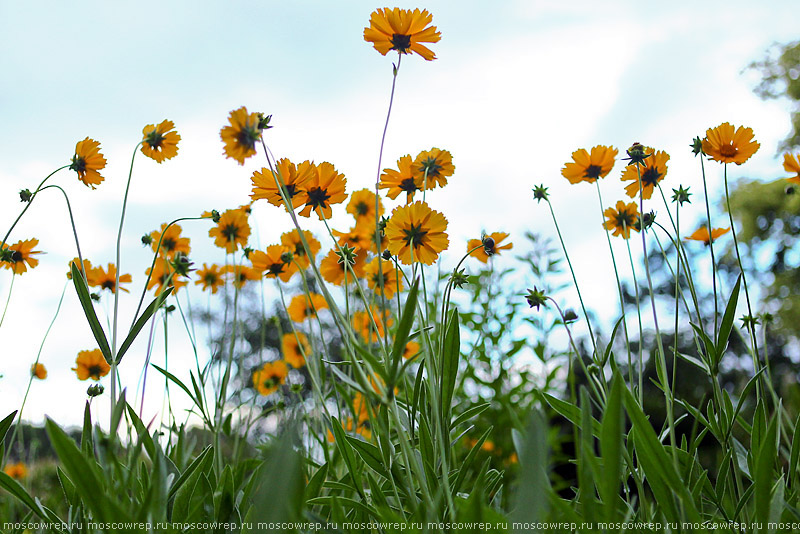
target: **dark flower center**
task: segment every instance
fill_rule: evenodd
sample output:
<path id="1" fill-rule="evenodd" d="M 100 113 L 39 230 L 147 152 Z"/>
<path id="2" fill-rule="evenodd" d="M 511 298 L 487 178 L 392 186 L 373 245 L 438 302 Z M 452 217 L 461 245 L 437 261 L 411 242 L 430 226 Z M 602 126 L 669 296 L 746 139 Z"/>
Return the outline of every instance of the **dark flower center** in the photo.
<path id="1" fill-rule="evenodd" d="M 87 367 L 87 370 L 90 376 L 94 378 L 99 378 L 102 371 L 102 369 L 100 365 L 92 365 Z"/>
<path id="2" fill-rule="evenodd" d="M 222 229 L 222 233 L 226 238 L 230 242 L 234 242 L 238 238 L 239 230 L 238 225 L 232 224 L 228 224 Z"/>
<path id="3" fill-rule="evenodd" d="M 284 265 L 286 265 L 282 262 L 272 263 L 268 268 L 268 270 L 269 274 L 276 275 L 283 273 Z"/>
<path id="4" fill-rule="evenodd" d="M 297 188 L 295 184 L 287 184 L 284 188 L 286 196 L 291 199 L 292 198 L 298 194 L 298 192 Z"/>
<path id="5" fill-rule="evenodd" d="M 73 156 L 71 165 L 70 165 L 69 169 L 75 171 L 79 173 L 84 173 L 86 170 L 86 162 L 84 158 L 76 154 Z"/>
<path id="6" fill-rule="evenodd" d="M 634 220 L 633 214 L 626 211 L 621 211 L 616 215 L 615 222 L 617 227 L 621 229 L 629 229 L 632 227 Z"/>
<path id="7" fill-rule="evenodd" d="M 12 259 L 14 263 L 21 262 L 24 258 L 23 254 L 19 251 L 15 250 L 12 254 Z"/>
<path id="8" fill-rule="evenodd" d="M 101 283 L 101 288 L 111 290 L 113 293 L 115 284 L 115 280 L 106 280 Z"/>
<path id="9" fill-rule="evenodd" d="M 731 144 L 725 144 L 720 147 L 719 151 L 722 156 L 727 157 L 732 157 L 736 156 L 737 152 L 737 148 Z"/>
<path id="10" fill-rule="evenodd" d="M 600 178 L 599 177 L 602 172 L 602 167 L 592 164 L 587 167 L 583 177 L 587 178 L 594 179 Z"/>
<path id="11" fill-rule="evenodd" d="M 423 174 L 427 171 L 427 176 L 432 177 L 437 177 L 440 175 L 440 171 L 442 167 L 438 162 L 437 164 L 437 159 L 433 157 L 430 157 L 425 160 L 422 163 L 420 170 Z"/>
<path id="12" fill-rule="evenodd" d="M 411 224 L 409 228 L 402 230 L 405 236 L 405 240 L 408 245 L 416 248 L 422 245 L 423 238 L 426 236 L 427 232 L 428 231 L 422 230 L 421 225 L 417 225 Z"/>
<path id="13" fill-rule="evenodd" d="M 261 132 L 256 128 L 246 126 L 238 133 L 237 140 L 238 144 L 244 148 L 249 151 L 255 150 L 255 142 L 260 138 Z"/>
<path id="14" fill-rule="evenodd" d="M 410 35 L 398 34 L 393 34 L 391 41 L 393 45 L 392 49 L 404 53 L 410 48 L 411 40 Z"/>
<path id="15" fill-rule="evenodd" d="M 647 167 L 641 174 L 641 181 L 644 186 L 650 185 L 655 186 L 664 174 L 659 172 L 657 167 Z"/>
<path id="16" fill-rule="evenodd" d="M 307 193 L 309 199 L 306 204 L 309 205 L 314 209 L 319 208 L 317 207 L 325 208 L 328 206 L 327 201 L 330 197 L 330 196 L 325 189 L 317 188 L 312 188 Z"/>
<path id="17" fill-rule="evenodd" d="M 366 202 L 360 202 L 356 205 L 355 210 L 357 215 L 362 216 L 367 215 L 369 212 L 369 207 Z"/>
<path id="18" fill-rule="evenodd" d="M 303 242 L 296 242 L 295 245 L 294 254 L 298 256 L 305 256 L 305 249 L 302 243 Z"/>
<path id="19" fill-rule="evenodd" d="M 204 278 L 204 282 L 208 285 L 213 285 L 217 283 L 218 279 L 217 275 L 214 273 L 210 272 L 205 274 Z"/>
<path id="20" fill-rule="evenodd" d="M 166 239 L 162 239 L 161 247 L 166 250 L 169 251 L 173 251 L 177 245 L 177 242 L 172 238 L 164 238 Z"/>
<path id="21" fill-rule="evenodd" d="M 414 178 L 406 178 L 401 181 L 398 186 L 401 190 L 408 193 L 412 193 L 418 190 Z"/>
<path id="22" fill-rule="evenodd" d="M 148 133 L 144 141 L 152 148 L 157 149 L 161 148 L 162 143 L 164 139 L 163 135 L 159 133 L 155 129 Z"/>

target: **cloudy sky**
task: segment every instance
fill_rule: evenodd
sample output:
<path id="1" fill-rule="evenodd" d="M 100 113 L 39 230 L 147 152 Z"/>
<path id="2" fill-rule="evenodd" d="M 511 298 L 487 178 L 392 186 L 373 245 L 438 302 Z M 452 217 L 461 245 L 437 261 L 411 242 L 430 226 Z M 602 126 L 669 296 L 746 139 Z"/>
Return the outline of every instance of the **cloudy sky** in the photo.
<path id="1" fill-rule="evenodd" d="M 223 157 L 219 133 L 230 111 L 243 105 L 274 116 L 267 140 L 277 157 L 331 162 L 347 176 L 349 191 L 374 185 L 380 139 L 391 83 L 391 61 L 363 41 L 362 32 L 376 4 L 359 0 L 348 2 L 100 2 L 0 2 L 0 136 L 0 209 L 7 229 L 21 208 L 17 194 L 71 159 L 76 142 L 88 136 L 100 141 L 108 163 L 105 182 L 92 192 L 66 170 L 54 178 L 70 195 L 84 254 L 96 264 L 112 262 L 118 220 L 131 154 L 144 125 L 171 119 L 182 136 L 178 158 L 161 164 L 137 157 L 123 240 L 122 271 L 134 274 L 133 292 L 121 299 L 121 325 L 129 325 L 149 261 L 138 238 L 174 218 L 247 203 L 251 174 L 265 163 L 259 156 L 241 166 Z M 509 231 L 520 247 L 526 229 L 554 236 L 548 211 L 531 200 L 531 186 L 547 185 L 583 285 L 592 288 L 589 306 L 602 308 L 604 299 L 616 300 L 595 190 L 586 184 L 570 186 L 559 174 L 574 149 L 606 143 L 623 149 L 636 140 L 672 154 L 666 186 L 688 185 L 700 195 L 699 164 L 687 148 L 693 137 L 725 121 L 752 127 L 762 147 L 747 165 L 733 170 L 732 179 L 742 176 L 775 179 L 783 174 L 775 146 L 790 128 L 784 103 L 760 101 L 752 92 L 758 75 L 744 69 L 773 43 L 797 39 L 794 2 L 562 2 L 522 1 L 438 1 L 404 6 L 429 8 L 443 39 L 432 47 L 439 59 L 429 63 L 416 56 L 403 58 L 383 162 L 389 168 L 401 156 L 436 147 L 451 150 L 457 170 L 448 187 L 428 194 L 429 203 L 448 217 L 452 249 L 459 251 L 483 229 Z M 63 199 L 51 191 L 39 197 L 8 241 L 38 237 L 43 254 L 39 267 L 15 280 L 8 313 L 1 327 L 0 408 L 7 413 L 20 406 L 30 368 L 64 286 L 67 262 L 76 255 Z M 86 386 L 70 370 L 77 352 L 93 346 L 72 287 L 41 355 L 51 377 L 33 385 L 25 417 L 38 422 L 47 414 L 62 422 L 79 422 Z M 266 246 L 289 228 L 288 218 L 273 206 L 256 206 L 256 246 Z M 194 262 L 223 262 L 222 254 L 207 243 L 208 221 L 184 223 L 184 233 L 193 238 Z M 145 343 L 137 343 L 122 365 L 123 382 L 134 390 L 144 361 Z M 601 186 L 607 206 L 623 197 L 618 166 Z M 177 330 L 169 351 L 179 363 L 187 352 L 186 336 Z M 11 275 L 0 272 L 0 303 L 7 298 Z M 720 192 L 719 169 L 712 166 L 711 188 Z M 160 409 L 160 398 L 148 404 L 150 417 Z M 321 237 L 322 228 L 312 221 L 308 227 Z M 193 292 L 194 303 L 205 303 L 205 296 Z M 105 400 L 97 408 L 100 417 L 107 408 Z M 333 221 L 349 224 L 340 213 Z"/>

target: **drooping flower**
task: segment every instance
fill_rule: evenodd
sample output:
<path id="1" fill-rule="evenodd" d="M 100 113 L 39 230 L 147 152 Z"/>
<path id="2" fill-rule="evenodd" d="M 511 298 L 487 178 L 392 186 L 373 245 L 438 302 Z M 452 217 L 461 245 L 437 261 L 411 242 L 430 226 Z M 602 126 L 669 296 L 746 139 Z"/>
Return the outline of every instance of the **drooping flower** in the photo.
<path id="1" fill-rule="evenodd" d="M 185 255 L 189 254 L 191 250 L 189 237 L 181 237 L 182 228 L 177 224 L 173 224 L 167 228 L 167 223 L 162 223 L 161 227 L 161 231 L 155 230 L 150 233 L 151 243 L 151 247 L 154 252 L 159 252 L 167 258 L 174 258 L 176 254 L 180 253 Z M 160 243 L 160 251 L 159 248 L 159 241 Z"/>
<path id="2" fill-rule="evenodd" d="M 414 162 L 409 154 L 400 158 L 397 162 L 398 170 L 390 169 L 384 169 L 380 178 L 379 189 L 388 189 L 387 196 L 391 199 L 395 199 L 403 192 L 407 193 L 406 202 L 408 205 L 413 201 L 414 193 L 423 189 L 422 176 L 416 173 L 414 169 Z"/>
<path id="3" fill-rule="evenodd" d="M 222 213 L 216 226 L 209 229 L 209 237 L 215 238 L 215 245 L 226 250 L 227 253 L 233 253 L 240 247 L 244 248 L 247 244 L 251 230 L 248 220 L 247 213 L 241 209 L 229 209 Z"/>
<path id="4" fill-rule="evenodd" d="M 419 176 L 423 187 L 427 186 L 428 191 L 438 186 L 443 188 L 447 183 L 447 177 L 452 176 L 454 172 L 455 168 L 452 162 L 452 157 L 450 152 L 446 150 L 442 150 L 435 147 L 428 151 L 423 151 L 418 154 L 413 163 L 414 172 Z"/>
<path id="5" fill-rule="evenodd" d="M 316 317 L 319 310 L 328 308 L 328 304 L 324 297 L 317 293 L 311 293 L 310 297 L 304 293 L 293 297 L 287 309 L 288 314 L 290 319 L 297 323 L 301 323 L 309 318 Z"/>
<path id="6" fill-rule="evenodd" d="M 613 236 L 621 236 L 625 239 L 629 239 L 631 229 L 639 231 L 636 223 L 638 222 L 639 216 L 637 205 L 633 202 L 627 204 L 621 200 L 616 203 L 616 209 L 610 207 L 605 210 L 603 214 L 607 219 L 604 223 L 604 227 L 608 230 L 613 230 Z"/>
<path id="7" fill-rule="evenodd" d="M 33 250 L 35 246 L 39 243 L 38 239 L 34 239 L 22 240 L 6 248 L 11 252 L 10 257 L 10 261 L 4 261 L 0 262 L 5 269 L 11 269 L 16 274 L 22 274 L 27 272 L 29 266 L 32 269 L 38 265 L 39 260 L 32 256 L 43 252 L 37 250 Z M 0 242 L 0 248 L 5 249 L 7 244 Z"/>
<path id="8" fill-rule="evenodd" d="M 375 193 L 365 188 L 351 193 L 349 201 L 346 208 L 347 212 L 354 216 L 357 222 L 364 220 L 372 221 L 373 225 L 376 217 L 375 208 L 376 210 L 376 197 Z M 378 198 L 378 216 L 383 215 L 385 209 Z"/>
<path id="9" fill-rule="evenodd" d="M 306 356 L 311 355 L 311 347 L 305 334 L 301 332 L 291 332 L 283 335 L 282 340 L 282 352 L 284 360 L 297 370 L 306 364 Z"/>
<path id="10" fill-rule="evenodd" d="M 388 316 L 388 311 L 383 317 L 379 308 L 371 305 L 370 310 L 375 321 L 375 325 L 371 322 L 369 313 L 365 310 L 362 310 L 354 312 L 351 320 L 354 331 L 360 335 L 367 343 L 374 343 L 384 336 L 385 327 L 390 327 L 393 323 L 393 319 Z"/>
<path id="11" fill-rule="evenodd" d="M 34 363 L 31 368 L 31 375 L 36 378 L 42 380 L 46 379 L 47 375 L 47 370 L 43 364 L 39 363 Z"/>
<path id="12" fill-rule="evenodd" d="M 689 236 L 685 237 L 686 240 L 690 240 L 701 241 L 707 246 L 721 236 L 729 232 L 731 227 L 725 228 L 713 228 L 709 236 L 708 226 L 702 226 Z"/>
<path id="13" fill-rule="evenodd" d="M 194 281 L 196 285 L 202 285 L 202 290 L 206 290 L 210 289 L 213 294 L 217 292 L 218 288 L 224 284 L 224 272 L 220 266 L 216 264 L 209 266 L 205 263 L 203 263 L 203 268 L 197 271 L 198 280 Z"/>
<path id="14" fill-rule="evenodd" d="M 116 265 L 110 262 L 106 271 L 101 265 L 93 269 L 89 278 L 91 286 L 109 290 L 112 294 L 116 292 L 116 280 L 117 272 Z M 122 283 L 128 283 L 132 282 L 132 278 L 131 274 L 123 274 L 119 276 L 120 288 L 122 291 L 129 292 L 129 290 L 121 286 Z"/>
<path id="15" fill-rule="evenodd" d="M 616 148 L 609 146 L 597 145 L 588 152 L 584 149 L 575 150 L 572 154 L 573 162 L 567 162 L 562 170 L 562 174 L 570 183 L 575 184 L 585 181 L 591 183 L 595 182 L 599 178 L 605 177 L 613 168 L 618 151 Z"/>
<path id="16" fill-rule="evenodd" d="M 380 268 L 378 266 L 379 260 L 376 255 L 365 267 L 365 273 L 369 287 L 378 294 L 380 294 L 382 282 L 385 298 L 392 299 L 396 291 L 402 291 L 404 287 L 402 278 L 398 276 L 395 265 L 390 261 L 382 260 Z"/>
<path id="17" fill-rule="evenodd" d="M 343 202 L 347 197 L 345 192 L 346 182 L 344 175 L 338 172 L 333 165 L 328 162 L 324 162 L 314 166 L 315 171 L 309 181 L 304 184 L 306 195 L 305 205 L 299 214 L 309 218 L 312 210 L 319 216 L 320 220 L 330 218 L 332 214 L 331 205 Z"/>
<path id="18" fill-rule="evenodd" d="M 284 190 L 294 209 L 307 202 L 307 198 L 305 186 L 316 174 L 315 165 L 308 160 L 296 165 L 286 158 L 276 161 L 275 168 L 284 185 Z M 262 168 L 261 171 L 255 171 L 251 178 L 253 186 L 251 196 L 252 201 L 263 199 L 276 206 L 280 206 L 284 203 L 274 174 L 268 168 Z"/>
<path id="19" fill-rule="evenodd" d="M 428 26 L 432 21 L 432 15 L 426 10 L 415 9 L 411 10 L 396 8 L 379 8 L 370 15 L 370 26 L 364 29 L 364 38 L 366 42 L 371 42 L 376 50 L 384 56 L 391 50 L 396 50 L 401 54 L 416 53 L 428 61 L 436 59 L 434 52 L 420 43 L 435 43 L 441 39 L 441 33 L 437 31 L 436 26 Z"/>
<path id="20" fill-rule="evenodd" d="M 787 179 L 789 182 L 796 183 L 800 184 L 800 153 L 796 154 L 786 153 L 784 156 L 784 160 L 783 167 L 785 171 L 795 174 Z"/>
<path id="21" fill-rule="evenodd" d="M 78 380 L 86 380 L 90 377 L 97 382 L 103 376 L 107 375 L 110 371 L 110 366 L 104 357 L 100 349 L 80 351 L 76 359 L 76 367 L 71 369 L 76 372 Z"/>
<path id="22" fill-rule="evenodd" d="M 281 245 L 271 245 L 266 248 L 266 252 L 258 250 L 251 253 L 250 258 L 253 268 L 264 273 L 267 278 L 278 278 L 284 282 L 288 282 L 293 274 L 298 271 L 295 263 L 284 261 L 287 259 L 285 253 L 292 253 L 288 247 Z"/>
<path id="23" fill-rule="evenodd" d="M 99 142 L 87 137 L 82 141 L 79 141 L 76 145 L 75 153 L 73 157 L 69 169 L 77 172 L 79 180 L 93 189 L 96 189 L 95 185 L 99 184 L 105 179 L 97 172 L 106 166 L 106 160 L 99 150 Z"/>
<path id="24" fill-rule="evenodd" d="M 267 362 L 259 369 L 253 372 L 253 383 L 259 394 L 266 396 L 275 392 L 284 383 L 289 371 L 286 363 L 282 360 L 275 360 L 277 361 Z"/>
<path id="25" fill-rule="evenodd" d="M 25 464 L 21 462 L 18 462 L 14 464 L 9 464 L 4 467 L 4 473 L 16 480 L 21 480 L 27 476 L 27 468 Z"/>
<path id="26" fill-rule="evenodd" d="M 151 124 L 144 127 L 143 132 L 143 138 L 141 150 L 144 155 L 160 163 L 177 155 L 178 149 L 178 143 L 181 138 L 179 134 L 174 131 L 174 123 L 169 120 L 165 120 L 156 126 Z"/>
<path id="27" fill-rule="evenodd" d="M 440 252 L 447 248 L 449 241 L 446 233 L 447 221 L 441 213 L 430 208 L 426 203 L 418 201 L 412 204 L 396 208 L 386 225 L 385 232 L 388 243 L 388 249 L 394 255 L 398 256 L 402 263 L 410 265 L 414 262 L 420 262 L 429 265 L 436 261 Z"/>
<path id="28" fill-rule="evenodd" d="M 150 277 L 146 287 L 147 291 L 156 286 L 156 294 L 160 294 L 164 290 L 167 285 L 174 287 L 174 292 L 177 292 L 180 287 L 186 286 L 189 283 L 181 277 L 176 271 L 173 275 L 174 270 L 170 262 L 162 257 L 157 257 L 151 273 L 151 269 L 147 268 L 144 274 Z"/>
<path id="29" fill-rule="evenodd" d="M 715 128 L 709 128 L 706 133 L 706 137 L 702 140 L 702 151 L 713 160 L 722 163 L 734 163 L 740 165 L 747 161 L 759 148 L 760 144 L 754 140 L 754 134 L 751 128 L 741 126 L 735 129 L 730 123 L 726 122 Z"/>
<path id="30" fill-rule="evenodd" d="M 283 233 L 280 238 L 281 244 L 289 249 L 293 254 L 293 258 L 300 268 L 307 269 L 310 265 L 310 261 L 297 229 Z M 311 255 L 315 257 L 321 248 L 321 244 L 315 238 L 311 232 L 304 230 L 303 235 L 311 250 Z"/>
<path id="31" fill-rule="evenodd" d="M 246 107 L 243 106 L 231 112 L 228 118 L 230 124 L 222 128 L 220 132 L 221 138 L 225 144 L 224 151 L 226 157 L 235 159 L 242 166 L 245 159 L 256 154 L 255 143 L 261 139 L 262 130 L 260 126 L 261 116 L 257 113 L 248 113 Z"/>
<path id="32" fill-rule="evenodd" d="M 645 153 L 651 155 L 644 159 L 638 170 L 636 165 L 628 165 L 623 172 L 621 179 L 623 181 L 630 181 L 633 183 L 626 185 L 625 190 L 629 197 L 636 198 L 639 196 L 639 178 L 641 178 L 642 194 L 642 199 L 650 199 L 655 188 L 658 183 L 663 180 L 667 172 L 667 162 L 671 158 L 666 152 L 660 151 L 655 152 L 652 148 L 644 147 Z"/>
<path id="33" fill-rule="evenodd" d="M 340 254 L 338 248 L 333 248 L 321 262 L 319 269 L 323 279 L 332 284 L 337 285 L 343 285 L 345 281 L 345 272 L 346 268 L 345 261 Z M 354 280 L 354 275 L 359 278 L 363 277 L 365 272 L 365 252 L 359 248 L 355 248 L 352 253 L 355 262 L 351 266 L 352 272 L 347 269 L 347 282 L 351 284 Z"/>
<path id="34" fill-rule="evenodd" d="M 469 255 L 475 257 L 480 261 L 486 264 L 490 256 L 497 254 L 502 250 L 510 250 L 513 246 L 511 242 L 501 245 L 502 242 L 509 237 L 509 233 L 499 232 L 494 232 L 487 235 L 483 240 L 473 239 L 469 240 L 467 244 L 467 251 L 472 251 Z M 474 250 L 477 247 L 481 247 Z"/>

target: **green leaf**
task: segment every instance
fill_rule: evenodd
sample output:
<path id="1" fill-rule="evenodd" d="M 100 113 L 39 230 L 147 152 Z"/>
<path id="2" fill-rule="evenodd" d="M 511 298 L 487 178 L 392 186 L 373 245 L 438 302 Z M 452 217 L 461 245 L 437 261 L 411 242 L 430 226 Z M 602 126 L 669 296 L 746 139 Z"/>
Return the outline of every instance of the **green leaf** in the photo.
<path id="1" fill-rule="evenodd" d="M 22 485 L 4 472 L 0 471 L 0 486 L 10 493 L 29 508 L 33 512 L 39 516 L 46 519 L 45 513 L 32 496 L 30 496 Z"/>
<path id="2" fill-rule="evenodd" d="M 156 446 L 142 421 L 140 419 L 133 408 L 128 404 L 126 403 L 128 413 L 136 430 L 140 440 L 143 444 L 146 451 L 151 459 L 155 459 L 156 455 Z"/>
<path id="3" fill-rule="evenodd" d="M 171 486 L 168 495 L 168 499 L 171 500 L 175 497 L 177 493 L 193 475 L 196 470 L 210 461 L 209 458 L 213 458 L 213 447 L 209 445 L 195 458 Z"/>
<path id="4" fill-rule="evenodd" d="M 599 519 L 597 512 L 597 502 L 595 498 L 595 480 L 601 475 L 596 467 L 596 461 L 594 453 L 594 439 L 591 428 L 592 424 L 591 405 L 586 387 L 580 386 L 580 398 L 581 420 L 579 439 L 577 455 L 577 463 L 579 494 L 579 499 L 584 517 L 591 523 L 596 523 Z"/>
<path id="5" fill-rule="evenodd" d="M 350 436 L 345 436 L 351 446 L 358 454 L 367 465 L 385 478 L 391 481 L 392 479 L 384 466 L 380 451 L 377 447 L 358 438 Z"/>
<path id="6" fill-rule="evenodd" d="M 778 429 L 777 430 L 778 417 L 772 417 L 765 433 L 762 437 L 759 449 L 757 451 L 753 468 L 755 509 L 755 520 L 765 523 L 769 521 L 770 511 L 770 506 L 772 499 L 773 474 L 777 453 L 776 441 Z"/>
<path id="7" fill-rule="evenodd" d="M 475 459 L 483 444 L 490 434 L 494 427 L 489 427 L 480 437 L 473 446 L 458 469 L 455 481 L 452 486 L 452 490 L 454 494 L 460 491 L 461 486 L 466 477 L 467 473 Z"/>
<path id="8" fill-rule="evenodd" d="M 284 432 L 270 452 L 269 456 L 257 473 L 260 485 L 253 499 L 253 506 L 246 521 L 257 523 L 262 522 L 277 525 L 274 530 L 259 530 L 260 533 L 273 532 L 287 532 L 279 529 L 281 523 L 299 519 L 303 500 L 303 475 L 300 455 L 293 447 L 294 428 Z"/>
<path id="9" fill-rule="evenodd" d="M 491 403 L 485 402 L 474 406 L 466 410 L 456 417 L 451 424 L 451 429 L 454 429 L 460 425 L 466 422 L 482 413 L 491 406 Z"/>
<path id="10" fill-rule="evenodd" d="M 718 333 L 716 344 L 716 353 L 715 368 L 719 363 L 727 347 L 729 337 L 734 323 L 736 308 L 738 302 L 738 298 L 742 277 L 740 274 L 732 290 Z"/>
<path id="11" fill-rule="evenodd" d="M 511 519 L 514 524 L 534 524 L 544 519 L 546 513 L 551 491 L 547 473 L 549 466 L 547 443 L 547 437 L 548 429 L 544 418 L 538 410 L 533 410 L 524 436 L 518 434 L 515 444 L 520 464 L 516 494 L 514 498 L 514 507 L 511 513 Z M 515 532 L 530 532 L 525 528 L 516 528 Z"/>
<path id="12" fill-rule="evenodd" d="M 617 372 L 614 376 L 601 423 L 600 434 L 600 449 L 603 462 L 603 475 L 598 482 L 598 489 L 604 505 L 605 515 L 605 521 L 614 521 L 617 516 L 617 503 L 619 499 L 619 492 L 622 469 L 622 444 L 624 439 L 623 428 L 622 393 L 622 376 Z"/>
<path id="13" fill-rule="evenodd" d="M 715 371 L 716 367 L 715 362 L 717 361 L 716 348 L 713 341 L 711 339 L 701 328 L 693 323 L 689 324 L 695 331 L 698 336 L 703 342 L 705 348 L 706 356 L 708 360 L 707 363 L 709 368 Z"/>
<path id="14" fill-rule="evenodd" d="M 15 410 L 1 421 L 0 422 L 0 443 L 3 443 L 6 435 L 18 412 L 19 411 Z"/>
<path id="15" fill-rule="evenodd" d="M 459 317 L 457 309 L 452 309 L 449 314 L 443 346 L 442 353 L 441 401 L 443 421 L 449 421 L 449 415 L 451 407 L 453 394 L 455 387 L 460 356 L 460 338 Z"/>
<path id="16" fill-rule="evenodd" d="M 346 438 L 345 432 L 341 424 L 337 418 L 332 417 L 330 422 L 333 435 L 335 439 L 335 443 L 347 467 L 349 473 L 352 478 L 355 485 L 354 490 L 361 492 L 361 484 L 359 474 L 360 467 L 357 463 L 353 450 Z"/>
<path id="17" fill-rule="evenodd" d="M 164 369 L 152 363 L 149 364 L 171 381 L 177 385 L 186 392 L 190 399 L 192 399 L 197 405 L 197 399 L 195 399 L 192 393 L 187 386 L 176 377 L 172 374 Z"/>
<path id="18" fill-rule="evenodd" d="M 168 498 L 171 499 L 174 494 L 171 519 L 174 522 L 186 522 L 191 520 L 193 503 L 192 496 L 201 477 L 211 470 L 212 467 L 213 455 L 209 452 L 213 449 L 209 446 L 199 458 L 189 466 L 189 467 L 176 483 L 170 490 Z"/>
<path id="19" fill-rule="evenodd" d="M 84 422 L 81 437 L 81 449 L 86 457 L 94 457 L 94 452 L 92 430 L 92 426 L 90 406 L 88 400 L 85 405 L 84 416 Z"/>
<path id="20" fill-rule="evenodd" d="M 174 287 L 168 287 L 158 295 L 142 313 L 132 326 L 128 334 L 117 352 L 117 362 L 119 363 L 124 355 L 147 322 L 150 318 L 164 302 L 167 297 L 174 289 Z"/>
<path id="21" fill-rule="evenodd" d="M 397 372 L 414 320 L 418 297 L 419 276 L 417 277 L 409 290 L 399 324 L 395 334 L 394 342 L 391 354 L 391 358 L 392 366 L 390 376 L 390 387 L 397 383 L 399 376 Z"/>
<path id="22" fill-rule="evenodd" d="M 309 481 L 305 489 L 304 495 L 306 500 L 318 497 L 323 484 L 326 479 L 328 471 L 328 463 L 325 463 L 319 468 Z"/>
<path id="23" fill-rule="evenodd" d="M 73 261 L 71 264 L 71 272 L 72 280 L 77 292 L 79 300 L 93 334 L 104 357 L 109 365 L 112 363 L 112 356 L 106 336 L 95 312 L 86 283 L 81 272 Z"/>

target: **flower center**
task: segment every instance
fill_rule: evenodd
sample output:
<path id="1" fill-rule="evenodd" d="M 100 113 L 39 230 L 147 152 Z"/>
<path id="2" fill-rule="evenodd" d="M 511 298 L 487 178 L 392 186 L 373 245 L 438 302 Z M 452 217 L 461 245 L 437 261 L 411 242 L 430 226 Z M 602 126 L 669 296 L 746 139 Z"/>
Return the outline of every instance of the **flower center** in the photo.
<path id="1" fill-rule="evenodd" d="M 720 147 L 719 151 L 722 156 L 727 157 L 732 157 L 736 156 L 737 152 L 737 148 L 731 144 L 725 144 Z"/>
<path id="2" fill-rule="evenodd" d="M 167 251 L 173 251 L 178 243 L 172 238 L 164 238 L 162 241 L 161 247 Z"/>
<path id="3" fill-rule="evenodd" d="M 647 167 L 641 175 L 642 184 L 646 186 L 649 185 L 655 186 L 663 175 L 663 174 L 658 171 L 658 168 L 654 167 Z"/>
<path id="4" fill-rule="evenodd" d="M 585 178 L 595 179 L 599 178 L 602 171 L 602 167 L 592 164 L 587 167 L 584 174 Z"/>
<path id="5" fill-rule="evenodd" d="M 422 242 L 428 231 L 422 230 L 421 225 L 417 225 L 411 224 L 409 228 L 403 230 L 405 237 L 405 242 L 410 246 L 416 248 L 422 245 Z"/>
<path id="6" fill-rule="evenodd" d="M 269 274 L 276 275 L 283 273 L 284 263 L 282 262 L 272 263 L 268 268 L 268 270 Z"/>
<path id="7" fill-rule="evenodd" d="M 84 158 L 75 154 L 72 159 L 72 163 L 68 169 L 73 170 L 80 174 L 85 173 L 86 169 L 86 162 Z"/>
<path id="8" fill-rule="evenodd" d="M 325 189 L 317 188 L 313 188 L 308 191 L 307 194 L 309 198 L 307 205 L 310 205 L 314 209 L 319 208 L 317 207 L 326 208 L 327 206 L 327 201 L 330 197 L 330 196 Z"/>
<path id="9" fill-rule="evenodd" d="M 14 263 L 21 262 L 24 258 L 23 254 L 19 251 L 15 250 L 12 254 L 12 259 Z"/>
<path id="10" fill-rule="evenodd" d="M 101 283 L 101 288 L 111 290 L 112 292 L 114 291 L 115 281 L 113 280 L 106 280 Z"/>
<path id="11" fill-rule="evenodd" d="M 210 272 L 205 274 L 204 278 L 204 282 L 208 285 L 213 285 L 217 283 L 218 279 L 217 275 L 213 273 Z"/>
<path id="12" fill-rule="evenodd" d="M 413 178 L 406 178 L 401 181 L 398 187 L 403 191 L 407 193 L 411 193 L 416 191 L 417 187 Z"/>
<path id="13" fill-rule="evenodd" d="M 145 142 L 150 145 L 151 148 L 156 149 L 161 148 L 163 140 L 164 140 L 164 136 L 158 132 L 154 128 L 154 130 L 148 133 L 146 137 Z"/>
<path id="14" fill-rule="evenodd" d="M 357 204 L 355 208 L 356 214 L 359 216 L 363 216 L 368 214 L 369 212 L 369 207 L 367 203 L 362 201 Z"/>
<path id="15" fill-rule="evenodd" d="M 236 224 L 228 224 L 223 228 L 222 232 L 228 241 L 229 242 L 234 242 L 238 238 L 239 228 Z"/>
<path id="16" fill-rule="evenodd" d="M 238 134 L 237 139 L 238 144 L 244 148 L 249 151 L 255 150 L 255 142 L 260 138 L 261 132 L 256 128 L 248 127 L 246 124 Z"/>
<path id="17" fill-rule="evenodd" d="M 102 369 L 100 365 L 92 365 L 87 367 L 87 370 L 90 376 L 94 378 L 99 378 L 102 371 Z"/>
<path id="18" fill-rule="evenodd" d="M 402 53 L 406 53 L 409 48 L 411 43 L 411 39 L 410 35 L 398 34 L 393 34 L 391 41 L 394 46 L 390 49 L 397 50 Z"/>
<path id="19" fill-rule="evenodd" d="M 616 216 L 615 220 L 617 228 L 624 229 L 629 229 L 633 226 L 634 219 L 632 214 L 626 211 L 620 211 Z"/>
<path id="20" fill-rule="evenodd" d="M 419 171 L 423 173 L 427 172 L 427 176 L 432 177 L 439 177 L 442 166 L 438 164 L 436 158 L 430 157 L 423 161 Z"/>

